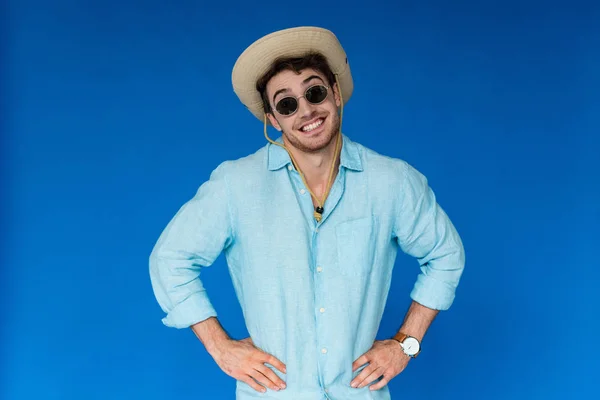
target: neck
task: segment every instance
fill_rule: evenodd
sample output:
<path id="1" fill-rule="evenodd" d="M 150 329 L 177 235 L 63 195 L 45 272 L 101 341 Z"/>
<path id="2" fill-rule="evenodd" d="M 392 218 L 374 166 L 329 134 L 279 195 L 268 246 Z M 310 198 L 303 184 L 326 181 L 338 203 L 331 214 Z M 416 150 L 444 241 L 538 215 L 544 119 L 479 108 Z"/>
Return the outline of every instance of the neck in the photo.
<path id="1" fill-rule="evenodd" d="M 309 153 L 301 151 L 286 143 L 289 150 L 293 155 L 298 167 L 303 173 L 309 187 L 317 196 L 321 196 L 326 192 L 330 174 L 332 162 L 336 155 L 335 153 L 337 137 L 334 137 L 328 146 L 316 152 Z M 333 170 L 332 182 L 334 181 L 338 171 L 341 157 L 337 157 L 336 163 Z M 342 136 L 338 140 L 343 141 Z"/>

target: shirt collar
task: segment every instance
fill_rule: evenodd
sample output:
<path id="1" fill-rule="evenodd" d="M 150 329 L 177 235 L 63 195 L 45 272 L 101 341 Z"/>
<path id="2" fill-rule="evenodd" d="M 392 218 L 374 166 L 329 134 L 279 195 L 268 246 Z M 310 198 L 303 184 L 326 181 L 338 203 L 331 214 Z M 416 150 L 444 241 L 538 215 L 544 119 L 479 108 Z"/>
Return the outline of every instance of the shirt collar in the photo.
<path id="1" fill-rule="evenodd" d="M 347 136 L 343 135 L 342 147 L 341 152 L 340 165 L 348 169 L 356 171 L 363 171 L 362 163 L 360 157 L 359 151 L 356 143 L 352 142 Z M 269 143 L 268 146 L 268 169 L 272 171 L 277 170 L 292 164 L 291 160 L 287 151 L 279 146 Z M 274 141 L 280 143 L 284 143 L 281 136 Z"/>

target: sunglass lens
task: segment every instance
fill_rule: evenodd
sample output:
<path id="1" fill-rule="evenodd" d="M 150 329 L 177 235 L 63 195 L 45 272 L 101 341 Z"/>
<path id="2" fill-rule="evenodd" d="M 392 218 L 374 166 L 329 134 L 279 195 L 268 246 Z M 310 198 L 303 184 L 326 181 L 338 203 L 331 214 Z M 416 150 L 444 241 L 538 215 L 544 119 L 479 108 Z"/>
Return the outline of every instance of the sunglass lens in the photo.
<path id="1" fill-rule="evenodd" d="M 287 115 L 291 114 L 296 111 L 297 105 L 297 101 L 295 98 L 291 97 L 287 97 L 282 99 L 276 104 L 276 109 L 279 113 L 283 115 Z"/>
<path id="2" fill-rule="evenodd" d="M 327 89 L 326 87 L 321 85 L 317 85 L 312 87 L 307 90 L 306 95 L 306 100 L 310 102 L 310 103 L 317 104 L 323 102 L 327 96 Z"/>

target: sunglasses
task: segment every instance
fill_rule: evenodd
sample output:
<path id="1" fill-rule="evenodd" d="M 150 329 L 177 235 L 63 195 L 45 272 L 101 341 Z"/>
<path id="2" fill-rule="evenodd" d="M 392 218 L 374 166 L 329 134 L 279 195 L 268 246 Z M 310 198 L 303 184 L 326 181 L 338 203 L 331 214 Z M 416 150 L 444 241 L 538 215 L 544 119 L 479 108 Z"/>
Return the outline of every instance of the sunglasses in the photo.
<path id="1" fill-rule="evenodd" d="M 288 96 L 281 99 L 276 103 L 275 108 L 278 113 L 285 116 L 291 115 L 297 111 L 298 107 L 298 100 L 303 97 L 311 104 L 315 105 L 323 103 L 328 95 L 328 87 L 322 84 L 318 84 L 307 88 L 303 96 L 296 97 Z"/>

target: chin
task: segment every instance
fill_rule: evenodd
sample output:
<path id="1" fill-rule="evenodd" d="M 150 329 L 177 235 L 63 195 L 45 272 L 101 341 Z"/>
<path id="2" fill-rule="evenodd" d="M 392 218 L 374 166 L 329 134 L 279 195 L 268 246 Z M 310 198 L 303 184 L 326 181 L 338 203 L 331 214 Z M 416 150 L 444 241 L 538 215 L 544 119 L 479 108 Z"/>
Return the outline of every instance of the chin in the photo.
<path id="1" fill-rule="evenodd" d="M 307 133 L 300 130 L 294 130 L 292 134 L 288 134 L 286 135 L 289 142 L 298 149 L 305 152 L 318 152 L 326 148 L 333 143 L 335 143 L 335 139 L 337 134 L 335 130 L 336 126 L 331 124 L 328 117 L 326 118 L 321 129 L 317 130 L 313 133 Z"/>
<path id="2" fill-rule="evenodd" d="M 317 135 L 308 137 L 301 134 L 297 134 L 291 144 L 303 151 L 308 152 L 317 152 L 322 150 L 326 148 L 333 142 L 334 142 L 335 136 L 331 130 L 327 132 L 323 132 Z"/>

